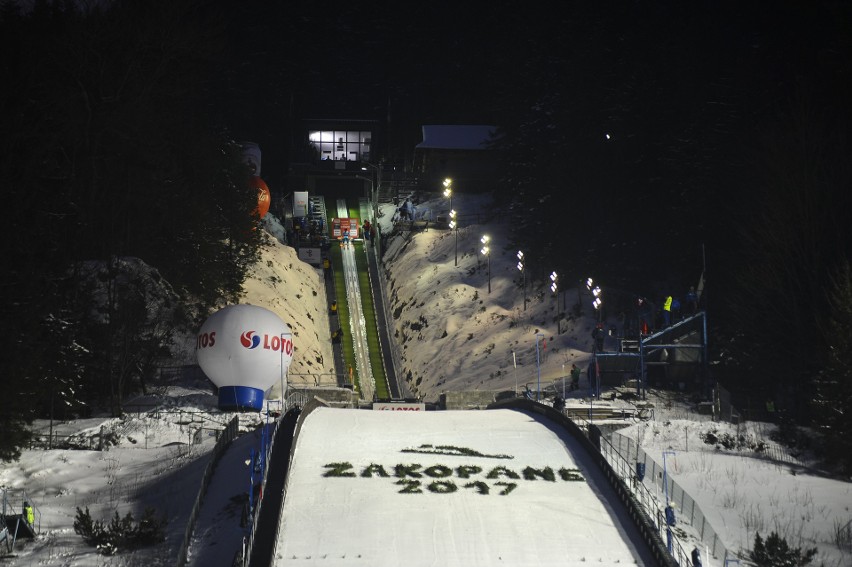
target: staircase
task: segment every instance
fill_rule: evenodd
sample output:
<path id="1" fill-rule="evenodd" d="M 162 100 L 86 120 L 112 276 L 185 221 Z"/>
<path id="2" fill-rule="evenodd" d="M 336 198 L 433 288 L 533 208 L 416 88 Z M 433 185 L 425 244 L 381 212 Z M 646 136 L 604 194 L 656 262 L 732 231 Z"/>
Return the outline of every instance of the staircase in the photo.
<path id="1" fill-rule="evenodd" d="M 664 376 L 668 382 L 695 382 L 706 357 L 706 330 L 705 313 L 701 311 L 670 326 L 635 339 L 620 338 L 617 351 L 604 351 L 596 353 L 595 357 L 601 376 L 601 383 L 606 386 L 618 386 L 634 378 L 642 377 L 640 384 L 646 385 L 650 367 L 656 374 Z"/>
<path id="2" fill-rule="evenodd" d="M 2 490 L 2 512 L 0 512 L 0 544 L 5 544 L 6 553 L 11 553 L 19 538 L 34 539 L 39 531 L 40 519 L 40 511 L 33 505 L 26 492 L 22 491 L 17 498 L 10 496 L 9 491 Z M 23 502 L 29 502 L 33 508 L 35 520 L 31 526 L 21 512 L 14 512 L 18 510 L 23 511 Z M 20 506 L 13 506 L 12 502 L 16 502 L 20 499 Z"/>

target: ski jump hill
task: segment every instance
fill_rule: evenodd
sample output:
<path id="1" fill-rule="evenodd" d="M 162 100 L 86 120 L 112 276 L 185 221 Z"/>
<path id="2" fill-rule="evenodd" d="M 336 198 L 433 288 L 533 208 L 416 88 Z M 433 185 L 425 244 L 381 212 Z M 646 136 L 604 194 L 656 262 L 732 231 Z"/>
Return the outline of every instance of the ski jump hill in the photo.
<path id="1" fill-rule="evenodd" d="M 270 565 L 460 566 L 533 565 L 587 566 L 670 565 L 664 545 L 630 504 L 628 490 L 618 490 L 619 481 L 609 477 L 599 453 L 574 424 L 541 405 L 521 400 L 485 411 L 376 411 L 326 407 L 317 399 L 306 406 L 299 417 L 292 444 Z"/>

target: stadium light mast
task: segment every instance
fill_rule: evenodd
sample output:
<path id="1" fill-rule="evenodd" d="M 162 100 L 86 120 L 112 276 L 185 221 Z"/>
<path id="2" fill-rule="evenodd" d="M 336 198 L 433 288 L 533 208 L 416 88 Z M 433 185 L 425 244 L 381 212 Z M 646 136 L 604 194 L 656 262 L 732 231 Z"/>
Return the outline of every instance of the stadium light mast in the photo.
<path id="1" fill-rule="evenodd" d="M 557 335 L 560 334 L 561 328 L 561 321 L 559 315 L 558 288 L 558 275 L 555 270 L 550 274 L 550 278 L 552 281 L 550 288 L 554 295 L 555 303 L 555 316 L 557 320 Z"/>
<path id="2" fill-rule="evenodd" d="M 539 345 L 540 340 L 545 336 L 541 333 L 536 333 L 536 353 L 537 375 L 537 382 L 536 401 L 538 402 L 540 398 L 540 394 L 541 390 L 540 386 L 541 382 L 541 365 Z"/>
<path id="3" fill-rule="evenodd" d="M 488 285 L 488 294 L 492 293 L 491 292 L 491 276 L 490 247 L 487 245 L 491 238 L 487 234 L 481 237 L 482 246 L 481 253 L 487 257 L 487 263 Z"/>
<path id="4" fill-rule="evenodd" d="M 597 286 L 591 290 L 594 297 L 593 303 L 593 307 L 598 311 L 598 321 L 601 322 L 602 318 L 602 297 L 601 299 L 602 292 L 601 287 Z"/>
<path id="5" fill-rule="evenodd" d="M 454 265 L 458 267 L 458 223 L 456 219 L 457 214 L 455 210 L 451 210 L 449 214 L 450 218 L 449 228 L 454 231 L 455 235 L 455 261 Z"/>
<path id="6" fill-rule="evenodd" d="M 519 260 L 517 266 L 518 270 L 522 273 L 523 279 L 523 285 L 524 311 L 526 311 L 527 305 L 526 277 L 525 264 L 524 255 L 522 251 L 518 251 L 517 256 Z"/>
<path id="7" fill-rule="evenodd" d="M 361 168 L 362 171 L 367 171 L 368 167 L 373 169 L 375 172 L 375 183 L 371 178 L 371 197 L 373 213 L 373 222 L 378 224 L 378 193 L 381 182 L 382 172 L 381 165 L 375 165 L 366 161 L 362 161 L 363 166 Z"/>

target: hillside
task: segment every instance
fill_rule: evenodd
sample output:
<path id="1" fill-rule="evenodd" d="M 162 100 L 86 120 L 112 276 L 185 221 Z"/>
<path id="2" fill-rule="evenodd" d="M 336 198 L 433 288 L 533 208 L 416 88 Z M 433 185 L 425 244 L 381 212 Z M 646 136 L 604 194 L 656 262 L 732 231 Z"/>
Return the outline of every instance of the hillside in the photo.
<path id="1" fill-rule="evenodd" d="M 483 212 L 491 210 L 489 195 L 459 195 L 452 203 L 460 217 L 476 218 L 479 222 L 462 225 L 457 232 L 446 229 L 429 229 L 415 234 L 393 229 L 391 208 L 379 219 L 383 230 L 391 234 L 384 256 L 387 273 L 386 291 L 404 366 L 403 374 L 420 397 L 434 401 L 442 391 L 477 389 L 482 390 L 513 390 L 526 384 L 534 390 L 539 379 L 544 385 L 567 375 L 573 362 L 585 370 L 592 350 L 591 333 L 598 315 L 591 306 L 592 296 L 582 289 L 583 317 L 570 316 L 571 308 L 578 301 L 576 285 L 569 284 L 555 301 L 549 289 L 550 281 L 527 281 L 525 308 L 522 274 L 518 270 L 517 250 L 507 248 L 508 223 L 495 221 Z M 417 218 L 435 218 L 449 213 L 450 203 L 445 197 L 420 203 L 416 211 Z M 483 235 L 490 237 L 490 259 L 481 253 Z M 561 332 L 557 333 L 556 309 L 568 315 L 559 323 Z"/>
<path id="2" fill-rule="evenodd" d="M 75 435 L 77 447 L 96 447 L 102 433 L 113 442 L 106 451 L 61 448 L 25 450 L 21 461 L 0 470 L 0 483 L 14 499 L 25 491 L 38 508 L 42 531 L 37 541 L 19 544 L 4 565 L 65 565 L 81 567 L 108 565 L 173 565 L 191 508 L 218 429 L 232 416 L 218 411 L 212 385 L 205 380 L 168 380 L 157 383 L 149 396 L 128 401 L 128 414 L 120 419 L 102 417 L 59 424 L 62 433 Z M 431 400 L 447 389 L 501 390 L 538 382 L 535 342 L 540 332 L 541 386 L 561 385 L 562 365 L 588 359 L 594 312 L 586 305 L 583 318 L 560 323 L 565 332 L 557 335 L 552 302 L 540 283 L 529 287 L 526 313 L 516 282 L 514 252 L 499 244 L 500 225 L 485 223 L 459 230 L 459 267 L 454 266 L 454 233 L 437 229 L 390 238 L 386 254 L 388 287 L 403 359 L 421 396 Z M 732 551 L 750 547 L 755 532 L 779 531 L 794 546 L 819 548 L 816 564 L 837 567 L 852 564 L 849 529 L 852 518 L 852 483 L 828 478 L 801 464 L 786 464 L 743 445 L 730 449 L 705 442 L 711 432 L 718 438 L 744 435 L 771 444 L 772 425 L 752 424 L 747 428 L 709 421 L 680 396 L 652 392 L 656 406 L 652 420 L 634 423 L 620 435 L 638 442 L 651 458 L 662 463 L 662 452 L 669 452 L 668 473 L 694 497 Z M 291 367 L 291 384 L 309 383 L 314 375 L 330 372 L 331 346 L 324 334 L 328 326 L 321 272 L 298 261 L 293 249 L 271 242 L 247 284 L 244 301 L 274 310 L 294 329 L 296 350 Z M 242 415 L 240 436 L 219 466 L 226 478 L 208 498 L 210 509 L 202 514 L 193 541 L 191 565 L 228 566 L 244 533 L 239 522 L 249 475 L 243 463 L 259 443 L 258 428 L 264 416 Z M 168 517 L 167 540 L 161 545 L 109 558 L 84 545 L 73 529 L 76 507 L 89 507 L 93 518 L 108 519 L 116 512 L 139 517 L 147 505 Z M 493 238 L 491 295 L 487 293 L 487 266 L 477 254 L 477 242 L 485 231 Z M 423 202 L 418 210 L 435 214 L 448 205 L 440 200 Z M 568 394 L 569 404 L 588 405 L 583 379 L 580 391 Z M 687 510 L 677 509 L 686 542 L 695 535 L 686 522 Z M 704 566 L 722 565 L 721 561 L 705 558 Z M 568 290 L 567 302 L 576 301 L 576 290 Z M 469 205 L 476 210 L 485 206 L 478 198 Z M 457 196 L 454 208 L 468 206 Z M 389 222 L 392 214 L 386 211 L 380 222 Z"/>

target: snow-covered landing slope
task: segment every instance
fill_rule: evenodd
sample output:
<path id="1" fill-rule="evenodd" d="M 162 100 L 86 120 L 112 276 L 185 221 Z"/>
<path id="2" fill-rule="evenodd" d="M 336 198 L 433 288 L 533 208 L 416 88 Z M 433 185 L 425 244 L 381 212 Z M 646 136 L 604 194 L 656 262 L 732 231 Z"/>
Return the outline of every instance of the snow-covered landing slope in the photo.
<path id="1" fill-rule="evenodd" d="M 275 565 L 357 565 L 384 566 L 413 565 L 471 566 L 500 565 L 643 565 L 648 552 L 638 549 L 632 527 L 600 495 L 607 488 L 580 445 L 545 418 L 515 410 L 410 412 L 319 408 L 306 415 L 296 442 L 278 538 Z"/>

